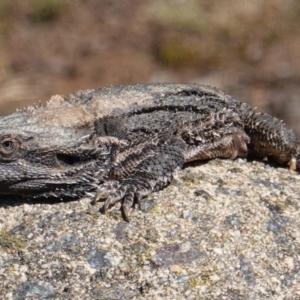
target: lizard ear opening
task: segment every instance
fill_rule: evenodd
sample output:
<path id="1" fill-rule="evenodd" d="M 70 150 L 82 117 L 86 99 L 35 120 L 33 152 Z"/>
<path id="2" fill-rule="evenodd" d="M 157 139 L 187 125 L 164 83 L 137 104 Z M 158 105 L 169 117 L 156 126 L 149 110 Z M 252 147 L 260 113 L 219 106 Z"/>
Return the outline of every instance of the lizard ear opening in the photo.
<path id="1" fill-rule="evenodd" d="M 76 157 L 71 155 L 58 153 L 56 156 L 57 159 L 62 165 L 67 166 L 72 166 L 76 164 L 81 162 L 81 161 L 80 157 Z"/>

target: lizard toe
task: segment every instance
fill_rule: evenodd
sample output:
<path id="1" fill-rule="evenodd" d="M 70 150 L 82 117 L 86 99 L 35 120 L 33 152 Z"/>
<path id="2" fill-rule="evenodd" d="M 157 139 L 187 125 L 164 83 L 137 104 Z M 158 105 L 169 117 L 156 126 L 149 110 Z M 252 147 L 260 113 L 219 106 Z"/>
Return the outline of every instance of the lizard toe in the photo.
<path id="1" fill-rule="evenodd" d="M 113 206 L 117 203 L 121 201 L 125 195 L 127 189 L 126 186 L 122 186 L 117 189 L 112 190 L 108 195 L 107 199 L 106 199 L 104 204 L 101 210 L 105 212 L 107 209 Z M 96 198 L 98 197 L 97 195 Z"/>
<path id="2" fill-rule="evenodd" d="M 119 190 L 119 188 L 120 186 L 118 181 L 109 181 L 100 185 L 97 190 L 96 194 L 91 202 L 91 205 L 95 205 L 99 200 L 104 200 L 109 198 L 115 191 Z"/>

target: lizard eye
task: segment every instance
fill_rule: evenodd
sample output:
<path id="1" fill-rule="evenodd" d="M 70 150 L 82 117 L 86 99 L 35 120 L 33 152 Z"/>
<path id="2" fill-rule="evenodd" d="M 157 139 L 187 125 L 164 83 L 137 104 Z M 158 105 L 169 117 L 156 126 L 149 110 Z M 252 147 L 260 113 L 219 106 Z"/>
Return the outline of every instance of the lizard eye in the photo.
<path id="1" fill-rule="evenodd" d="M 14 145 L 12 141 L 4 141 L 2 145 L 3 145 L 3 148 L 7 151 L 11 151 L 12 148 L 13 150 Z"/>
<path id="2" fill-rule="evenodd" d="M 0 153 L 3 157 L 8 158 L 17 150 L 19 149 L 19 143 L 16 139 L 8 138 L 4 138 L 0 143 Z"/>

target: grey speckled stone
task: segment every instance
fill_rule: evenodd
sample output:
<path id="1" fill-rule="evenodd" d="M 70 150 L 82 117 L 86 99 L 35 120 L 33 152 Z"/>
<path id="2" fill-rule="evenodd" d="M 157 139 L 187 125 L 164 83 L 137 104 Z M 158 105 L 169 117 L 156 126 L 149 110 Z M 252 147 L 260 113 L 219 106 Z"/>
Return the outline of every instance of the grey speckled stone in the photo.
<path id="1" fill-rule="evenodd" d="M 249 285 L 255 285 L 255 276 L 253 270 L 253 269 L 250 262 L 245 260 L 246 259 L 242 256 L 240 256 L 240 269 L 246 281 Z"/>
<path id="2" fill-rule="evenodd" d="M 32 297 L 35 299 L 54 299 L 55 295 L 55 291 L 52 285 L 46 282 L 26 282 L 22 284 L 21 284 L 14 297 L 14 300 L 24 300 L 29 298 L 27 297 Z"/>
<path id="3" fill-rule="evenodd" d="M 95 249 L 92 249 L 88 251 L 86 255 L 87 260 L 91 267 L 97 270 L 99 270 L 103 268 L 112 266 L 112 265 L 109 259 L 110 254 L 108 251 Z"/>
<path id="4" fill-rule="evenodd" d="M 185 241 L 184 243 L 168 245 L 161 248 L 152 258 L 152 260 L 156 265 L 161 266 L 168 266 L 174 264 L 183 264 L 188 263 L 201 258 L 203 256 L 205 256 L 205 254 L 200 252 L 197 246 L 193 242 L 189 241 Z"/>
<path id="5" fill-rule="evenodd" d="M 100 290 L 96 293 L 96 299 L 115 300 L 124 300 L 131 299 L 134 297 L 138 297 L 142 294 L 137 290 L 136 291 L 128 290 L 124 289 L 123 287 L 117 284 L 113 284 L 112 286 L 108 288 L 104 288 Z"/>
<path id="6" fill-rule="evenodd" d="M 276 235 L 280 233 L 284 232 L 285 228 L 285 227 L 288 223 L 289 222 L 288 218 L 284 217 L 279 215 L 280 216 L 274 216 L 273 218 L 266 221 L 266 226 L 267 230 L 272 232 Z"/>
<path id="7" fill-rule="evenodd" d="M 211 199 L 211 196 L 208 194 L 210 193 L 208 193 L 202 189 L 198 189 L 200 190 L 195 190 L 194 194 L 196 195 L 194 196 L 199 196 L 206 200 Z"/>
<path id="8" fill-rule="evenodd" d="M 147 197 L 143 210 L 132 209 L 130 224 L 121 219 L 117 208 L 106 216 L 97 213 L 99 206 L 90 214 L 90 199 L 49 204 L 0 199 L 0 299 L 8 300 L 21 299 L 95 299 L 150 299 L 233 299 L 237 300 L 258 299 L 300 299 L 300 177 L 298 173 L 281 168 L 273 168 L 263 163 L 256 162 L 215 160 L 199 166 L 188 167 L 179 172 L 172 185 Z"/>

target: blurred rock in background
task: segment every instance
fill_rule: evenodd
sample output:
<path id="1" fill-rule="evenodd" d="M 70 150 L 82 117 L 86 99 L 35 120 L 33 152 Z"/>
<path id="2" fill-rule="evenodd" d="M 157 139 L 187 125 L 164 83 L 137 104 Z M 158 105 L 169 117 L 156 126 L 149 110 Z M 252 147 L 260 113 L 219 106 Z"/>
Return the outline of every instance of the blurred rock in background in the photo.
<path id="1" fill-rule="evenodd" d="M 273 1 L 263 0 L 248 1 L 186 0 L 44 0 L 0 0 L 0 115 L 6 114 L 31 103 L 45 102 L 53 94 L 66 94 L 76 90 L 111 85 L 155 81 L 194 82 L 216 86 L 238 98 L 284 119 L 287 124 L 295 129 L 300 137 L 300 0 Z"/>

